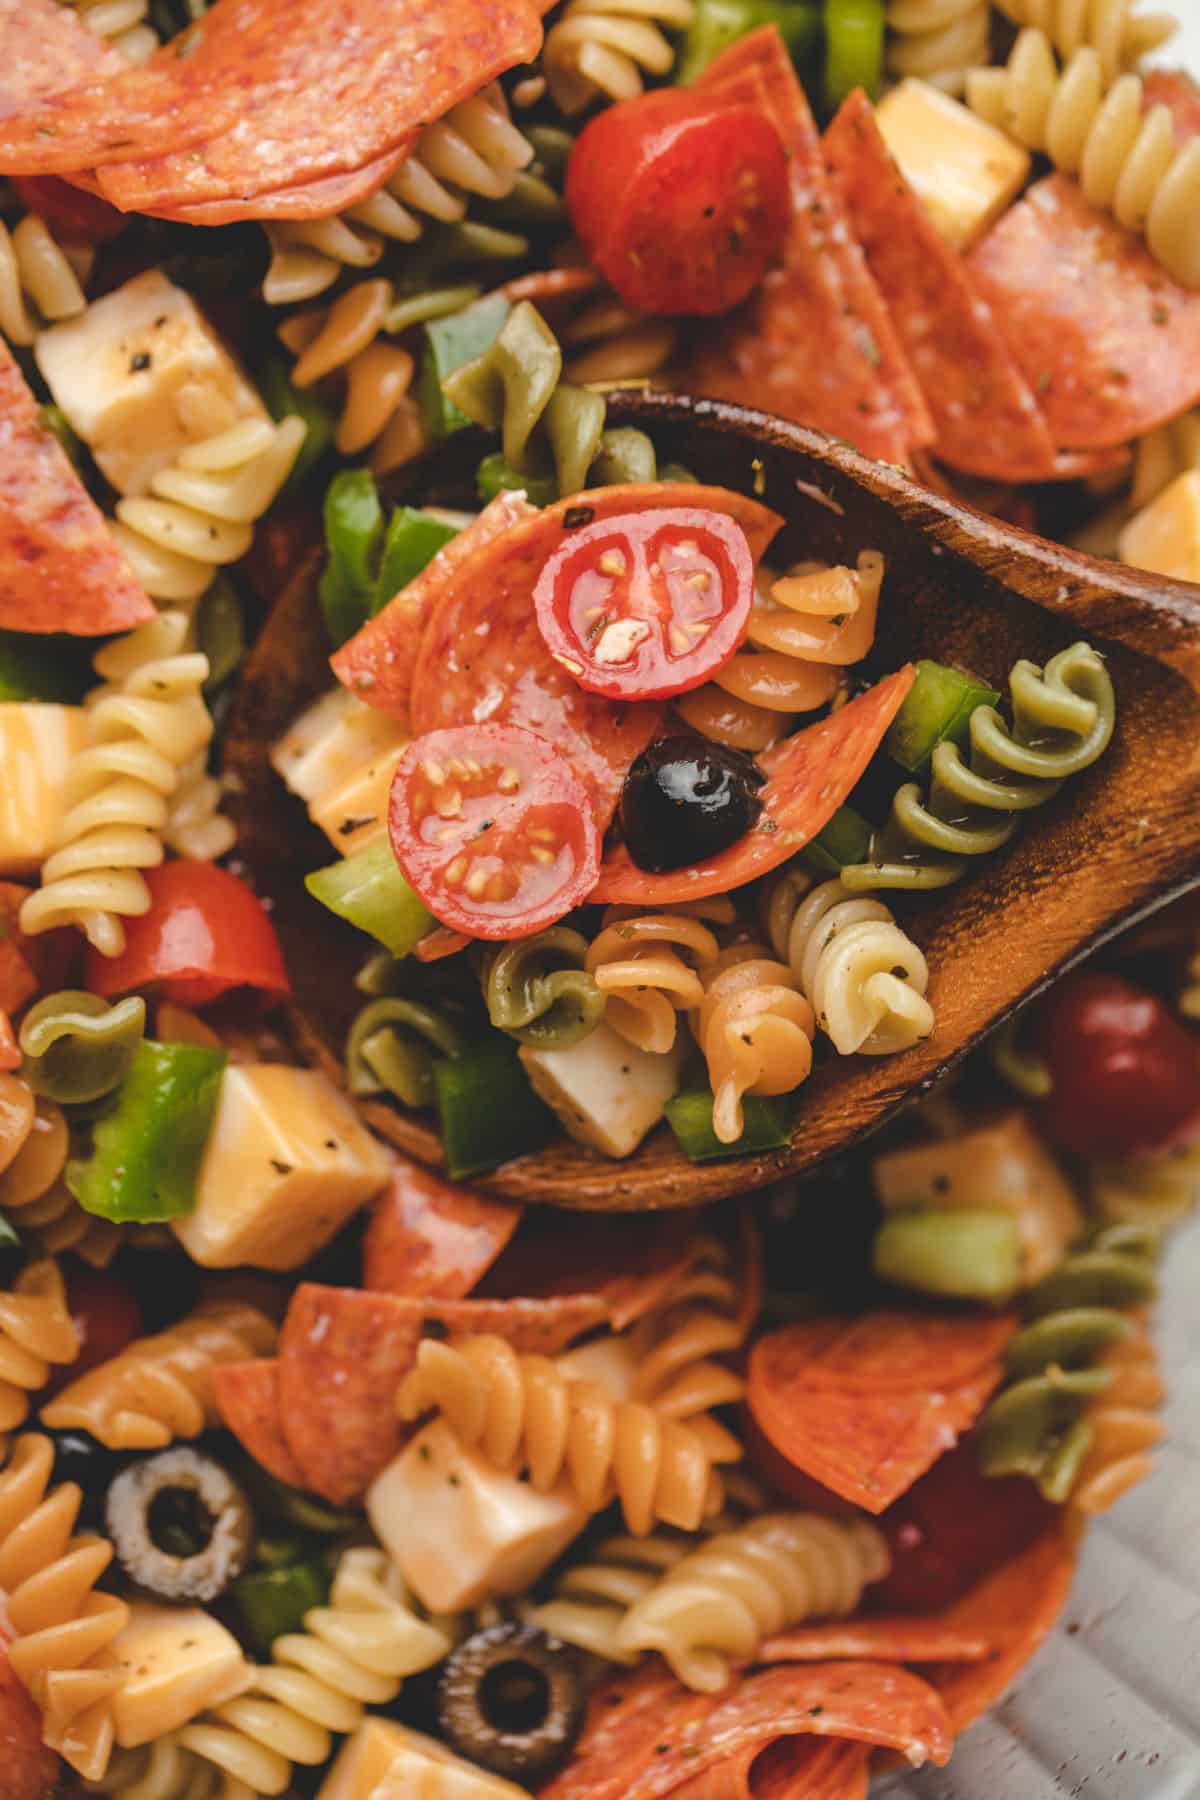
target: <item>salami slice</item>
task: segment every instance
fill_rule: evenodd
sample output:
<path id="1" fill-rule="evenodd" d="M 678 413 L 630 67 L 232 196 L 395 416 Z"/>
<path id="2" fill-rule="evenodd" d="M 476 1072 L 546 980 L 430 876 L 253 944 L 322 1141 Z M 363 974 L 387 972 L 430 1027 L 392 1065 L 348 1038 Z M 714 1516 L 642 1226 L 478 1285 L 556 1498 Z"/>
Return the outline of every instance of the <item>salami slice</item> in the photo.
<path id="1" fill-rule="evenodd" d="M 471 721 L 521 725 L 549 741 L 569 758 L 588 790 L 602 832 L 611 820 L 626 771 L 657 730 L 662 708 L 649 702 L 619 706 L 580 687 L 546 648 L 531 600 L 540 570 L 568 531 L 620 514 L 672 506 L 708 508 L 730 515 L 744 530 L 757 561 L 780 525 L 779 517 L 756 501 L 728 490 L 689 483 L 657 483 L 601 488 L 560 501 L 491 540 L 455 568 L 430 607 L 412 683 L 411 718 L 416 734 Z"/>
<path id="2" fill-rule="evenodd" d="M 510 1240 L 522 1217 L 522 1207 L 489 1199 L 408 1162 L 399 1161 L 386 1190 L 374 1204 L 363 1247 L 363 1279 L 365 1288 L 401 1296 L 458 1299 L 470 1293 Z"/>
<path id="3" fill-rule="evenodd" d="M 729 892 L 767 873 L 788 860 L 823 828 L 857 783 L 913 683 L 915 672 L 910 664 L 825 719 L 794 734 L 758 759 L 768 778 L 760 792 L 764 811 L 755 830 L 709 861 L 658 875 L 637 868 L 623 844 L 606 856 L 592 899 L 606 903 L 664 905 Z"/>
<path id="4" fill-rule="evenodd" d="M 807 1383 L 865 1393 L 922 1391 L 941 1385 L 955 1387 L 992 1367 L 1015 1328 L 1009 1315 L 958 1316 L 878 1310 L 853 1318 L 823 1318 L 792 1326 L 764 1338 L 763 1367 L 772 1382 L 786 1386 Z"/>
<path id="5" fill-rule="evenodd" d="M 221 1365 L 214 1370 L 214 1392 L 218 1408 L 226 1425 L 255 1461 L 277 1479 L 290 1486 L 306 1487 L 305 1477 L 284 1436 L 279 1395 L 279 1361 L 275 1358 L 262 1358 L 246 1362 Z"/>
<path id="6" fill-rule="evenodd" d="M 103 518 L 54 435 L 42 423 L 37 404 L 6 344 L 0 339 L 0 629 L 91 636 L 127 629 L 154 616 L 154 607 L 115 546 Z"/>
<path id="7" fill-rule="evenodd" d="M 688 391 L 752 405 L 847 440 L 866 455 L 904 464 L 913 450 L 932 443 L 934 426 L 890 317 L 825 168 L 819 133 L 777 28 L 767 25 L 739 40 L 712 63 L 699 85 L 760 105 L 764 102 L 788 152 L 791 187 L 791 221 L 780 266 L 772 269 L 740 311 L 700 342 L 682 381 Z"/>
<path id="8" fill-rule="evenodd" d="M 1001 481 L 1049 480 L 1054 474 L 1055 447 L 1032 390 L 990 309 L 977 292 L 963 257 L 945 239 L 891 157 L 867 95 L 861 89 L 849 96 L 825 134 L 824 149 L 832 176 L 936 425 L 933 453 L 951 467 Z"/>
<path id="9" fill-rule="evenodd" d="M 327 218 L 369 198 L 395 171 L 405 152 L 392 150 L 358 169 L 305 183 L 295 184 L 247 199 L 234 197 L 167 209 L 156 209 L 155 216 L 165 216 L 173 221 L 211 227 L 242 220 L 294 219 L 303 220 Z"/>
<path id="10" fill-rule="evenodd" d="M 870 1747 L 846 1742 L 790 1737 L 776 1740 L 764 1749 L 751 1747 L 672 1790 L 670 1800 L 855 1800 L 865 1795 Z"/>
<path id="11" fill-rule="evenodd" d="M 119 53 L 81 23 L 75 11 L 52 0 L 0 0 L 0 40 L 3 46 L 3 59 L 0 63 L 0 121 L 29 108 L 32 102 L 121 71 L 127 66 Z"/>
<path id="12" fill-rule="evenodd" d="M 1057 173 L 1034 185 L 971 252 L 967 262 L 977 286 L 1007 330 L 1014 353 L 1037 396 L 1054 442 L 1066 449 L 1100 450 L 1130 442 L 1200 400 L 1200 295 L 1177 287 L 1154 260 L 1141 239 L 1089 204 L 1075 180 Z"/>
<path id="13" fill-rule="evenodd" d="M 545 1299 L 580 1295 L 593 1296 L 601 1303 L 611 1329 L 619 1332 L 661 1304 L 695 1264 L 704 1247 L 696 1232 L 696 1216 L 690 1212 L 622 1217 L 598 1214 L 570 1215 L 537 1211 L 481 1282 L 477 1297 L 501 1296 Z"/>
<path id="14" fill-rule="evenodd" d="M 987 1658 L 994 1647 L 990 1638 L 943 1619 L 898 1616 L 861 1619 L 804 1626 L 763 1641 L 754 1660 L 766 1664 L 793 1661 L 808 1662 L 847 1659 L 862 1659 L 892 1662 L 975 1662 Z"/>

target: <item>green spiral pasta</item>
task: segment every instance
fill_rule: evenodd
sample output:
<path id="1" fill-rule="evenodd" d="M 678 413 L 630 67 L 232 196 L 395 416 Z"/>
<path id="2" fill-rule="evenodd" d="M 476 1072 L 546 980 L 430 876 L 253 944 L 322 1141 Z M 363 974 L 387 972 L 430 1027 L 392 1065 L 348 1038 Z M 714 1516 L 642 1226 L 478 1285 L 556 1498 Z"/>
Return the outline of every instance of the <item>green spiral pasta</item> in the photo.
<path id="1" fill-rule="evenodd" d="M 912 782 L 897 791 L 887 825 L 873 837 L 870 861 L 842 868 L 844 885 L 858 891 L 882 888 L 921 890 L 950 886 L 965 873 L 968 858 L 998 850 L 1016 831 L 1020 814 L 1052 799 L 1065 780 L 1091 766 L 1107 748 L 1115 724 L 1115 694 L 1101 655 L 1081 641 L 1052 657 L 1042 669 L 1024 659 L 1014 665 L 1009 678 L 1012 724 L 1007 724 L 995 707 L 980 705 L 970 716 L 970 752 L 966 759 L 954 743 L 945 740 L 934 749 L 928 793 Z"/>
<path id="2" fill-rule="evenodd" d="M 345 1057 L 348 1090 L 357 1097 L 388 1092 L 409 1107 L 428 1107 L 435 1101 L 432 1066 L 436 1057 L 457 1055 L 464 1046 L 459 1031 L 444 1015 L 416 1001 L 400 997 L 380 997 L 369 1002 L 355 1018 L 347 1038 Z"/>
<path id="3" fill-rule="evenodd" d="M 507 943 L 487 955 L 483 972 L 483 992 L 492 1025 L 523 1043 L 546 1048 L 564 1048 L 582 1041 L 601 1022 L 607 1000 L 584 965 L 588 950 L 587 939 L 567 926 L 554 926 L 531 937 Z"/>
<path id="4" fill-rule="evenodd" d="M 66 990 L 43 997 L 30 1009 L 21 1026 L 22 1073 L 31 1088 L 41 1097 L 66 1104 L 94 1102 L 114 1092 L 127 1074 L 145 1029 L 145 1001 L 131 995 L 112 1006 L 100 996 L 81 991 Z"/>

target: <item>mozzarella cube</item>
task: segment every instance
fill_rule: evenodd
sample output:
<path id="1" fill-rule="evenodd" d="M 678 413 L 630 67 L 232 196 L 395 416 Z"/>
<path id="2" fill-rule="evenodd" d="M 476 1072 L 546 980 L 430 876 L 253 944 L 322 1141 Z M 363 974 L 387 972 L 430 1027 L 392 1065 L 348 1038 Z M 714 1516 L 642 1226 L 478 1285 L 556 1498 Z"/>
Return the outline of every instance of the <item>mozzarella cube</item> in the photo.
<path id="1" fill-rule="evenodd" d="M 596 1338 L 555 1358 L 558 1368 L 571 1379 L 592 1381 L 620 1401 L 632 1399 L 640 1361 L 627 1333 Z"/>
<path id="2" fill-rule="evenodd" d="M 344 1745 L 319 1792 L 316 1800 L 526 1800 L 527 1791 L 455 1755 L 446 1745 L 411 1728 L 387 1719 L 369 1717 Z"/>
<path id="3" fill-rule="evenodd" d="M 407 744 L 405 739 L 382 751 L 358 768 L 350 778 L 310 807 L 310 816 L 340 854 L 347 856 L 386 833 L 391 785 Z"/>
<path id="4" fill-rule="evenodd" d="M 886 95 L 877 110 L 878 123 L 892 155 L 906 179 L 925 206 L 943 238 L 963 250 L 982 235 L 1014 201 L 1028 181 L 1033 163 L 1029 151 L 965 106 L 932 85 L 910 77 Z"/>
<path id="5" fill-rule="evenodd" d="M 321 1073 L 282 1065 L 260 1064 L 228 1067 L 224 1072 L 213 1126 L 199 1174 L 194 1212 L 171 1223 L 191 1259 L 205 1267 L 222 1268 L 244 1265 L 285 1271 L 300 1266 L 329 1241 L 351 1215 L 375 1195 L 390 1176 L 391 1156 L 362 1125 L 352 1105 Z"/>
<path id="6" fill-rule="evenodd" d="M 1175 479 L 1159 496 L 1129 521 L 1119 538 L 1119 552 L 1122 560 L 1131 565 L 1161 575 L 1200 583 L 1200 470 L 1192 470 Z"/>
<path id="7" fill-rule="evenodd" d="M 0 876 L 23 876 L 36 873 L 55 845 L 65 813 L 64 788 L 70 763 L 88 744 L 89 732 L 85 709 L 52 703 L 10 702 L 0 706 Z"/>
<path id="8" fill-rule="evenodd" d="M 116 1740 L 122 1747 L 131 1748 L 150 1743 L 191 1721 L 200 1711 L 222 1705 L 247 1690 L 254 1675 L 234 1636 L 206 1610 L 134 1601 L 128 1622 L 111 1646 L 115 1663 L 125 1671 L 125 1679 L 111 1701 Z"/>
<path id="9" fill-rule="evenodd" d="M 151 269 L 96 301 L 75 317 L 46 329 L 36 340 L 35 358 L 53 397 L 112 485 L 124 496 L 146 493 L 154 475 L 173 462 L 185 446 L 225 431 L 246 417 L 269 418 L 261 399 L 187 293 L 172 284 L 161 272 Z"/>
<path id="10" fill-rule="evenodd" d="M 365 1506 L 372 1527 L 422 1605 L 432 1612 L 455 1611 L 480 1604 L 490 1598 L 518 1593 L 532 1584 L 586 1525 L 589 1515 L 565 1482 L 550 1493 L 538 1493 L 527 1481 L 495 1468 L 461 1443 L 444 1419 L 437 1418 L 420 1430 L 369 1487 Z"/>
<path id="11" fill-rule="evenodd" d="M 622 1158 L 631 1154 L 663 1116 L 665 1104 L 678 1091 L 683 1051 L 679 1042 L 666 1054 L 644 1052 L 630 1044 L 603 1021 L 585 1040 L 563 1049 L 522 1047 L 519 1056 L 535 1092 L 556 1114 L 569 1135 L 610 1157 Z"/>
<path id="12" fill-rule="evenodd" d="M 407 743 L 409 734 L 390 716 L 367 706 L 347 689 L 338 686 L 307 708 L 272 747 L 269 761 L 291 791 L 311 807 L 346 782 L 384 750 Z"/>

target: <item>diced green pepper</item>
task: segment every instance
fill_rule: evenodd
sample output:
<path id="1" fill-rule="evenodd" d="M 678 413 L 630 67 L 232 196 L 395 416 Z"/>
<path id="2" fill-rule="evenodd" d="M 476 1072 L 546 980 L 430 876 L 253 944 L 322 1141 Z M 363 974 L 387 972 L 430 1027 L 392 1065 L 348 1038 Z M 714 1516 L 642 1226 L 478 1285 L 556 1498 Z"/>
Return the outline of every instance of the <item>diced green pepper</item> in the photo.
<path id="1" fill-rule="evenodd" d="M 499 1035 L 453 1059 L 437 1059 L 432 1068 L 443 1144 L 450 1178 L 459 1179 L 485 1172 L 512 1158 L 542 1148 L 558 1131 L 557 1121 L 530 1086 L 514 1043 Z"/>
<path id="2" fill-rule="evenodd" d="M 51 401 L 40 405 L 40 414 L 43 423 L 57 440 L 60 446 L 78 473 L 84 474 L 86 452 L 82 441 L 74 430 L 61 408 Z"/>
<path id="3" fill-rule="evenodd" d="M 442 384 L 447 376 L 484 353 L 496 337 L 511 309 L 509 300 L 502 293 L 494 293 L 448 316 L 429 321 L 425 327 L 425 342 L 419 385 L 418 401 L 422 425 L 428 437 L 441 438 L 468 426 L 471 422 L 443 393 Z"/>
<path id="4" fill-rule="evenodd" d="M 369 618 L 384 530 L 384 512 L 373 477 L 367 468 L 340 471 L 329 484 L 324 501 L 324 524 L 328 558 L 319 581 L 319 597 L 331 641 L 339 647 Z"/>
<path id="5" fill-rule="evenodd" d="M 481 290 L 478 284 L 463 284 L 444 288 L 421 287 L 410 293 L 404 287 L 398 290 L 397 297 L 383 322 L 383 329 L 394 336 L 413 326 L 457 313 L 480 297 Z"/>
<path id="6" fill-rule="evenodd" d="M 315 467 L 323 460 L 334 442 L 335 422 L 329 409 L 311 390 L 297 388 L 292 381 L 287 367 L 280 357 L 271 357 L 260 371 L 259 384 L 263 399 L 273 418 L 278 422 L 289 416 L 300 416 L 306 427 L 306 435 L 281 493 L 284 498 L 299 490 Z"/>
<path id="7" fill-rule="evenodd" d="M 1015 1292 L 1020 1280 L 1020 1244 L 1016 1219 L 1011 1213 L 995 1210 L 936 1209 L 894 1215 L 885 1220 L 875 1237 L 873 1256 L 874 1272 L 887 1283 L 928 1294 L 981 1301 L 1002 1301 Z"/>
<path id="8" fill-rule="evenodd" d="M 524 491 L 531 504 L 538 507 L 548 506 L 558 498 L 558 483 L 554 474 L 542 475 L 525 473 L 512 467 L 501 451 L 487 455 L 479 465 L 476 476 L 476 485 L 479 496 L 485 504 L 506 491 Z"/>
<path id="9" fill-rule="evenodd" d="M 746 1095 L 742 1101 L 744 1125 L 741 1137 L 732 1143 L 724 1143 L 716 1137 L 712 1122 L 713 1096 L 709 1090 L 683 1090 L 666 1103 L 665 1114 L 681 1148 L 691 1161 L 703 1162 L 787 1147 L 791 1140 L 790 1109 L 775 1099 Z"/>
<path id="10" fill-rule="evenodd" d="M 5 1215 L 0 1212 L 0 1249 L 4 1249 L 19 1246 L 21 1241 L 19 1235 Z"/>
<path id="11" fill-rule="evenodd" d="M 394 958 L 404 958 L 436 922 L 407 882 L 396 861 L 386 836 L 382 836 L 335 864 L 310 873 L 304 882 L 309 892 L 328 909 L 381 942 Z"/>
<path id="12" fill-rule="evenodd" d="M 95 684 L 95 678 L 86 660 L 79 655 L 79 640 L 4 631 L 0 633 L 0 703 L 23 702 L 52 702 L 70 705 L 79 703 L 88 689 Z"/>
<path id="13" fill-rule="evenodd" d="M 851 92 L 861 87 L 873 98 L 878 96 L 882 82 L 885 32 L 885 0 L 825 0 L 824 18 L 825 32 L 824 92 L 826 103 L 831 110 L 836 109 Z"/>
<path id="14" fill-rule="evenodd" d="M 776 24 L 794 61 L 801 61 L 815 50 L 821 38 L 821 16 L 818 0 L 696 0 L 693 20 L 680 43 L 674 79 L 683 86 L 694 82 L 715 58 L 731 44 L 762 25 Z"/>
<path id="15" fill-rule="evenodd" d="M 95 1123 L 91 1157 L 67 1164 L 67 1186 L 85 1211 L 115 1221 L 160 1222 L 190 1213 L 195 1204 L 195 1186 L 218 1100 L 221 1078 L 227 1059 L 225 1051 L 200 1044 L 143 1041 L 117 1094 L 114 1109 Z"/>
<path id="16" fill-rule="evenodd" d="M 843 866 L 867 860 L 871 836 L 871 826 L 854 808 L 844 804 L 835 813 L 828 823 L 799 854 L 798 861 L 807 872 L 823 880 L 837 876 Z"/>
<path id="17" fill-rule="evenodd" d="M 1001 695 L 955 668 L 924 659 L 917 663 L 916 678 L 887 735 L 886 745 L 890 757 L 909 773 L 920 774 L 927 766 L 938 743 L 948 740 L 962 745 L 966 742 L 971 713 L 981 704 L 996 705 Z"/>
<path id="18" fill-rule="evenodd" d="M 230 1586 L 230 1596 L 258 1653 L 267 1657 L 276 1638 L 288 1632 L 300 1632 L 306 1614 L 315 1607 L 324 1605 L 328 1597 L 330 1585 L 328 1569 L 320 1558 L 306 1560 L 252 1571 L 241 1576 Z"/>
<path id="19" fill-rule="evenodd" d="M 206 694 L 212 694 L 223 686 L 237 669 L 245 652 L 246 642 L 241 602 L 230 581 L 219 574 L 202 597 L 196 615 L 197 648 L 209 658 L 209 676 L 204 685 Z"/>
<path id="20" fill-rule="evenodd" d="M 371 615 L 379 612 L 385 603 L 420 574 L 440 549 L 458 535 L 458 529 L 413 508 L 403 506 L 395 509 L 387 526 L 378 575 L 370 601 Z"/>

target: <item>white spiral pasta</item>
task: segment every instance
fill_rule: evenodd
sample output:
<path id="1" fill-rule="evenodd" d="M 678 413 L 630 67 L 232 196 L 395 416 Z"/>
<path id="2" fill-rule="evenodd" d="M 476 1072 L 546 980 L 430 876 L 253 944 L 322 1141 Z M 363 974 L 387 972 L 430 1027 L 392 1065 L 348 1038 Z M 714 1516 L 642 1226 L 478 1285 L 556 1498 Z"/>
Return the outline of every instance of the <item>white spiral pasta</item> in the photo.
<path id="1" fill-rule="evenodd" d="M 1163 1229 L 1183 1221 L 1195 1208 L 1200 1198 L 1200 1149 L 1194 1146 L 1131 1163 L 1102 1163 L 1091 1166 L 1087 1175 L 1091 1203 L 1098 1216 L 1106 1221 Z"/>
<path id="2" fill-rule="evenodd" d="M 1137 74 L 1126 74 L 1106 88 L 1100 53 L 1092 48 L 1079 49 L 1061 73 L 1046 33 L 1032 27 L 1021 32 L 1006 68 L 972 70 L 967 83 L 967 101 L 975 111 L 1031 149 L 1046 153 L 1058 169 L 1077 176 L 1089 201 L 1108 210 L 1129 230 L 1144 232 L 1149 249 L 1171 277 L 1185 287 L 1200 288 L 1200 138 L 1177 147 L 1171 111 L 1161 103 L 1144 112 L 1143 84 Z"/>
<path id="3" fill-rule="evenodd" d="M 527 1621 L 556 1638 L 611 1662 L 634 1663 L 640 1652 L 618 1645 L 618 1633 L 628 1612 L 695 1547 L 695 1538 L 661 1532 L 642 1538 L 623 1534 L 597 1544 L 586 1561 L 567 1568 L 557 1581 L 552 1599 L 530 1611 Z"/>
<path id="4" fill-rule="evenodd" d="M 1019 26 L 1032 26 L 1043 30 L 1061 56 L 1070 59 L 1079 48 L 1090 47 L 1098 52 L 1106 81 L 1112 82 L 1122 70 L 1134 66 L 1146 54 L 1165 43 L 1177 30 L 1177 21 L 1167 13 L 1137 14 L 1135 0 L 994 0 L 998 10 Z"/>
<path id="5" fill-rule="evenodd" d="M 883 903 L 852 895 L 835 878 L 808 892 L 808 877 L 788 873 L 774 881 L 767 898 L 767 923 L 774 949 L 789 965 L 815 1012 L 818 1026 L 829 1036 L 839 1054 L 889 1055 L 912 1047 L 931 1034 L 935 1017 L 927 999 L 928 969 L 924 956 Z"/>
<path id="6" fill-rule="evenodd" d="M 676 31 L 686 30 L 695 13 L 693 0 L 571 0 L 546 35 L 541 61 L 552 98 L 563 113 L 570 115 L 583 110 L 598 94 L 617 102 L 635 97 L 643 91 L 643 75 L 664 76 L 671 71 L 675 50 L 661 27 Z"/>
<path id="7" fill-rule="evenodd" d="M 124 1800 L 258 1800 L 253 1789 L 182 1746 L 175 1734 L 138 1749 L 114 1751 L 109 1767 L 101 1779 L 84 1784 L 88 1792 L 120 1797 Z"/>
<path id="8" fill-rule="evenodd" d="M 97 36 L 112 44 L 129 62 L 137 64 L 146 62 L 159 47 L 158 35 L 148 21 L 148 0 L 67 0 L 73 5 L 82 23 Z"/>
<path id="9" fill-rule="evenodd" d="M 163 861 L 163 834 L 182 772 L 209 743 L 213 727 L 201 690 L 209 669 L 207 656 L 186 650 L 190 622 L 184 612 L 168 611 L 111 643 L 96 655 L 94 666 L 106 683 L 88 696 L 90 746 L 74 760 L 67 779 L 67 809 L 57 847 L 42 869 L 42 886 L 25 900 L 20 913 L 22 930 L 34 934 L 63 925 L 78 925 L 102 955 L 118 956 L 126 940 L 121 916 L 139 916 L 149 910 L 150 896 L 140 871 Z"/>
<path id="10" fill-rule="evenodd" d="M 813 1617 L 845 1617 L 857 1610 L 864 1586 L 885 1576 L 890 1565 L 886 1542 L 876 1526 L 865 1520 L 839 1521 L 810 1513 L 766 1515 L 739 1529 L 713 1537 L 673 1565 L 627 1612 L 614 1638 L 619 1655 L 660 1651 L 680 1681 L 697 1692 L 717 1692 L 729 1682 L 732 1663 L 751 1661 L 765 1638 Z"/>
<path id="11" fill-rule="evenodd" d="M 968 69 L 988 62 L 991 16 L 990 0 L 889 0 L 886 14 L 889 37 L 887 59 L 889 72 L 897 78 L 918 77 L 956 95 L 963 92 Z"/>
<path id="12" fill-rule="evenodd" d="M 91 252 L 67 254 L 40 217 L 30 213 L 10 228 L 0 222 L 0 331 L 11 344 L 22 347 L 32 345 L 40 325 L 75 317 L 85 309 L 86 301 L 79 276 L 91 261 Z"/>

